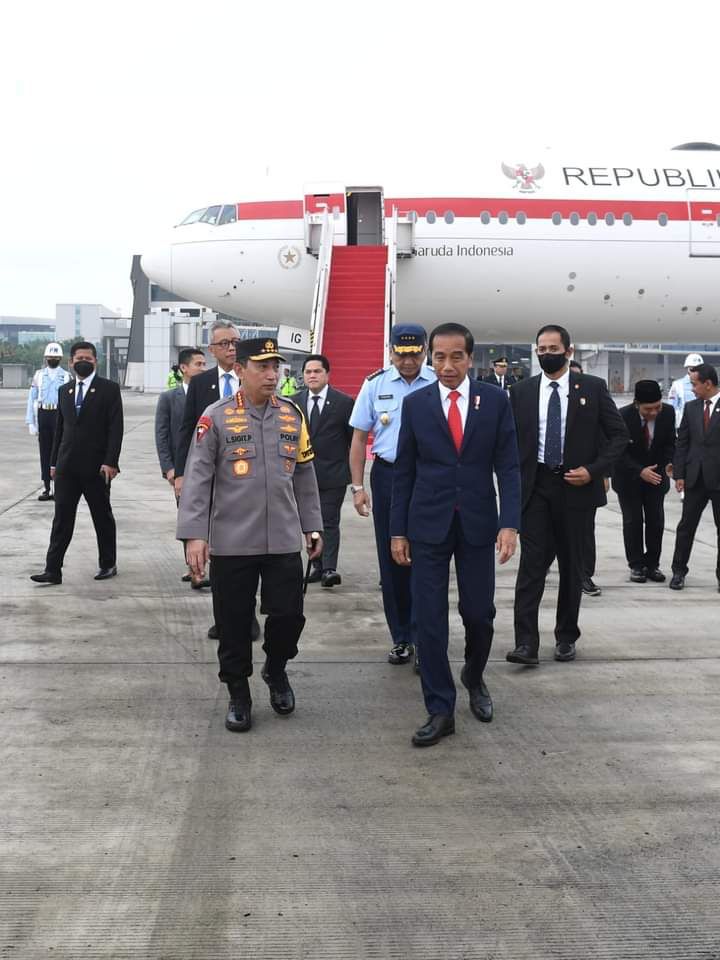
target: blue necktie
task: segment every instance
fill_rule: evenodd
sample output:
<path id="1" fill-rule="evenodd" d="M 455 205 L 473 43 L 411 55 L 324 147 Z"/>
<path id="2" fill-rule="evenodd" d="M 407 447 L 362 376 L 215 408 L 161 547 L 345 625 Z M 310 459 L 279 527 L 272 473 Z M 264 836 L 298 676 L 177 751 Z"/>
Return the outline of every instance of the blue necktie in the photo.
<path id="1" fill-rule="evenodd" d="M 231 375 L 230 373 L 224 373 L 223 376 L 225 380 L 225 383 L 223 391 L 223 398 L 226 398 L 232 396 Z"/>
<path id="2" fill-rule="evenodd" d="M 559 383 L 551 382 L 552 391 L 548 405 L 544 451 L 544 461 L 549 468 L 553 469 L 559 466 L 562 461 L 561 416 L 561 406 L 559 394 Z"/>
<path id="3" fill-rule="evenodd" d="M 79 413 L 82 406 L 83 400 L 83 389 L 84 385 L 82 381 L 79 381 L 76 393 L 76 399 L 75 403 L 76 407 L 76 414 Z"/>

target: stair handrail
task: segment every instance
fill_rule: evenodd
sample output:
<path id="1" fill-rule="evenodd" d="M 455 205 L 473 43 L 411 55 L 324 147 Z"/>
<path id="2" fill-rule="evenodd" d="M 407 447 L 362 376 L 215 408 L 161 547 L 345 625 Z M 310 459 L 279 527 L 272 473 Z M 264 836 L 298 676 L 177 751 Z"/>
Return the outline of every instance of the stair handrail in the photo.
<path id="1" fill-rule="evenodd" d="M 395 322 L 396 308 L 396 279 L 397 257 L 398 209 L 393 206 L 386 236 L 386 243 L 388 250 L 385 281 L 384 330 L 384 347 L 383 364 L 389 348 L 391 330 Z"/>
<path id="2" fill-rule="evenodd" d="M 311 340 L 311 348 L 317 352 L 321 351 L 325 315 L 327 304 L 334 234 L 334 213 L 330 214 L 326 208 L 323 215 L 319 248 L 318 253 L 318 262 L 313 297 L 312 311 L 310 320 Z"/>

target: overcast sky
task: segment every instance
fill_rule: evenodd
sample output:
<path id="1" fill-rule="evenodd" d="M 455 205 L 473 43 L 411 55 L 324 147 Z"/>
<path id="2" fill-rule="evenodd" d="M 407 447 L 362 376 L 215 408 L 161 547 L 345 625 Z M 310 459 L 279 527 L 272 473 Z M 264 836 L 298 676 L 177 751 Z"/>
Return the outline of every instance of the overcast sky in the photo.
<path id="1" fill-rule="evenodd" d="M 121 3 L 30 0 L 6 9 L 0 41 L 0 99 L 3 149 L 0 158 L 0 315 L 54 316 L 55 302 L 101 302 L 126 314 L 131 307 L 130 255 L 141 252 L 197 205 L 256 196 L 301 198 L 303 182 L 328 178 L 344 181 L 347 170 L 365 169 L 372 183 L 407 169 L 428 168 L 451 189 L 454 169 L 485 151 L 503 155 L 513 148 L 532 158 L 548 147 L 584 151 L 616 148 L 642 158 L 688 140 L 720 140 L 716 38 L 720 21 L 719 2 L 692 0 L 669 6 L 638 0 L 461 3 L 450 0 L 440 2 L 253 0 L 246 2 L 125 0 Z"/>

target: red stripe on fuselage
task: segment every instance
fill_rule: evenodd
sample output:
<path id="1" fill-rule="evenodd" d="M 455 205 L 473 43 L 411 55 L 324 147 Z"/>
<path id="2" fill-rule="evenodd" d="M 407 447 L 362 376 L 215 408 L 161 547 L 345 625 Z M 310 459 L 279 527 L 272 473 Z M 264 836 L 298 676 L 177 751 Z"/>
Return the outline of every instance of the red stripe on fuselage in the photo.
<path id="1" fill-rule="evenodd" d="M 303 219 L 303 206 L 302 201 L 262 201 L 258 202 L 238 203 L 238 220 L 294 219 Z"/>

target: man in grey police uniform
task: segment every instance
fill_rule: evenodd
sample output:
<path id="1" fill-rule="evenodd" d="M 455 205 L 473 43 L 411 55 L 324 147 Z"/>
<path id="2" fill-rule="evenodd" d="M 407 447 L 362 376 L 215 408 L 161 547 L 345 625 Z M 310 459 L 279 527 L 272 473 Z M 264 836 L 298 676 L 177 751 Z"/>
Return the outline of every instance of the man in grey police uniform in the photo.
<path id="1" fill-rule="evenodd" d="M 221 680 L 229 687 L 230 701 L 225 726 L 238 733 L 251 728 L 251 697 L 248 677 L 253 673 L 251 631 L 258 583 L 261 579 L 261 610 L 267 614 L 263 648 L 267 657 L 261 674 L 270 691 L 271 706 L 283 716 L 294 711 L 295 698 L 286 673 L 286 663 L 297 655 L 297 643 L 305 622 L 303 614 L 303 567 L 300 550 L 303 536 L 310 560 L 322 554 L 322 517 L 308 429 L 302 411 L 292 401 L 276 396 L 280 355 L 274 338 L 238 341 L 236 348 L 242 383 L 237 393 L 208 407 L 198 421 L 185 470 L 177 527 L 177 539 L 185 539 L 188 563 L 198 576 L 212 555 L 211 580 L 220 620 L 218 654 Z"/>
<path id="2" fill-rule="evenodd" d="M 387 660 L 393 664 L 404 664 L 411 660 L 414 647 L 410 590 L 410 568 L 393 563 L 390 547 L 390 510 L 393 472 L 401 421 L 402 398 L 436 381 L 435 371 L 424 365 L 428 338 L 423 327 L 413 324 L 398 324 L 391 331 L 391 364 L 371 374 L 362 385 L 350 419 L 354 431 L 350 454 L 353 503 L 360 516 L 368 516 L 372 507 L 384 609 L 393 644 Z M 373 435 L 372 453 L 374 460 L 370 473 L 372 502 L 363 485 L 367 438 L 371 431 Z"/>

